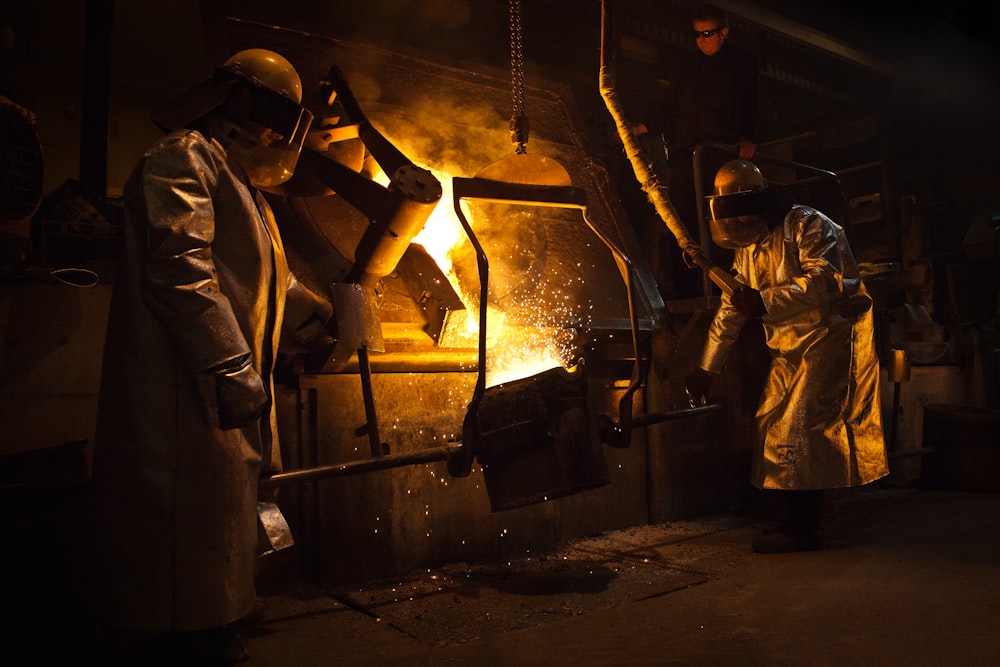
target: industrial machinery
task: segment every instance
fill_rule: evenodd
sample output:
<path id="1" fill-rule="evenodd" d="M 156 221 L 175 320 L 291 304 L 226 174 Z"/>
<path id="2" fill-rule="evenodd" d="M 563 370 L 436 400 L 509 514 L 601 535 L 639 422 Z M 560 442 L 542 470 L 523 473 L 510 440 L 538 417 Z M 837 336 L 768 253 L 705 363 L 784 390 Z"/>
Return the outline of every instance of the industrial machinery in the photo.
<path id="1" fill-rule="evenodd" d="M 467 477 L 476 458 L 483 466 L 494 511 L 559 497 L 608 483 L 600 442 L 615 447 L 628 447 L 632 428 L 719 407 L 687 405 L 674 411 L 633 416 L 632 399 L 649 367 L 639 348 L 639 323 L 636 311 L 635 273 L 628 255 L 587 218 L 587 191 L 572 186 L 516 182 L 562 169 L 545 158 L 518 154 L 513 167 L 493 165 L 483 171 L 488 177 L 451 179 L 455 212 L 475 252 L 479 278 L 476 380 L 459 442 L 397 457 L 380 437 L 380 420 L 374 401 L 369 351 L 385 352 L 377 293 L 381 281 L 393 273 L 441 199 L 442 187 L 432 172 L 411 162 L 375 128 L 366 116 L 341 72 L 333 66 L 323 81 L 323 97 L 328 108 L 339 100 L 347 116 L 334 127 L 322 126 L 303 155 L 295 177 L 272 193 L 292 197 L 323 197 L 337 195 L 370 220 L 354 251 L 354 261 L 341 280 L 332 281 L 336 345 L 328 357 L 308 372 L 341 372 L 356 357 L 367 421 L 360 432 L 367 434 L 373 459 L 290 471 L 262 480 L 265 488 L 435 460 L 447 460 L 450 475 Z M 620 399 L 617 415 L 588 416 L 585 370 L 556 367 L 536 375 L 486 388 L 488 321 L 490 299 L 489 261 L 462 207 L 467 200 L 505 205 L 575 210 L 611 254 L 623 280 L 628 308 L 634 367 L 629 388 Z M 373 160 L 391 178 L 385 187 L 337 159 L 345 153 L 329 149 L 333 143 L 361 139 L 368 160 Z M 655 327 L 669 326 L 656 314 Z M 521 466 L 510 463 L 523 458 Z"/>
<path id="2" fill-rule="evenodd" d="M 412 539 L 422 525 L 426 537 L 461 526 L 475 533 L 449 541 L 449 558 L 462 558 L 460 544 L 494 544 L 483 532 L 502 519 L 465 521 L 483 497 L 491 514 L 519 513 L 600 487 L 620 488 L 629 501 L 609 511 L 628 526 L 648 519 L 645 495 L 632 492 L 646 474 L 645 427 L 692 417 L 698 422 L 689 437 L 700 444 L 717 405 L 692 405 L 665 373 L 679 337 L 633 230 L 627 223 L 616 193 L 584 147 L 573 117 L 557 90 L 524 88 L 533 110 L 533 154 L 524 150 L 499 161 L 513 138 L 526 145 L 526 120 L 503 122 L 495 111 L 510 91 L 498 77 L 464 72 L 373 48 L 233 20 L 231 42 L 273 48 L 295 61 L 304 81 L 318 81 L 318 95 L 304 98 L 318 120 L 292 181 L 269 193 L 292 270 L 308 286 L 331 295 L 335 310 L 332 352 L 294 356 L 279 368 L 278 410 L 284 469 L 259 482 L 266 496 L 279 489 L 298 544 L 325 577 L 366 576 L 434 558 L 435 541 Z M 518 535 L 505 549 L 529 539 L 536 548 L 559 534 L 547 538 Z M 659 363 L 655 401 L 647 395 L 650 370 Z M 651 359 L 651 338 L 657 338 L 665 358 Z M 342 539 L 351 542 L 351 553 L 335 548 Z M 434 485 L 453 487 L 451 493 L 433 492 Z M 645 446 L 631 447 L 637 433 Z"/>

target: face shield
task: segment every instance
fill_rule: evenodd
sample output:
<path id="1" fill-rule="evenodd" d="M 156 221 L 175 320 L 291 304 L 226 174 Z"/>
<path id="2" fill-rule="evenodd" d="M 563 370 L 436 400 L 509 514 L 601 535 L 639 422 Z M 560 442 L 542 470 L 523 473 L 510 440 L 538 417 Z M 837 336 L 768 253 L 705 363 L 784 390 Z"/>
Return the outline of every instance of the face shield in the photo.
<path id="1" fill-rule="evenodd" d="M 722 248 L 733 249 L 748 246 L 761 240 L 770 231 L 769 214 L 773 209 L 772 203 L 773 199 L 766 188 L 763 177 L 756 166 L 746 160 L 734 160 L 727 163 L 717 172 L 715 180 L 715 195 L 706 197 L 710 219 L 710 228 L 713 241 Z"/>
<path id="2" fill-rule="evenodd" d="M 238 124 L 242 130 L 231 135 L 228 149 L 233 158 L 241 164 L 254 186 L 263 188 L 279 185 L 291 178 L 313 118 L 312 113 L 301 106 L 302 90 L 298 74 L 289 62 L 277 53 L 262 49 L 249 49 L 236 54 L 217 70 L 216 79 L 235 78 L 239 84 L 249 84 L 248 107 L 242 110 Z"/>
<path id="3" fill-rule="evenodd" d="M 293 174 L 307 134 L 313 119 L 312 113 L 298 104 L 262 86 L 252 85 L 250 89 L 251 104 L 247 118 L 239 123 L 239 130 L 231 134 L 227 149 L 232 157 L 242 166 L 251 182 L 258 187 L 264 188 L 281 184 L 290 179 Z"/>
<path id="4" fill-rule="evenodd" d="M 770 228 L 767 214 L 769 208 L 765 189 L 761 189 L 707 197 L 710 219 L 710 228 L 713 241 L 721 247 L 731 249 L 748 246 L 759 241 L 766 235 Z"/>

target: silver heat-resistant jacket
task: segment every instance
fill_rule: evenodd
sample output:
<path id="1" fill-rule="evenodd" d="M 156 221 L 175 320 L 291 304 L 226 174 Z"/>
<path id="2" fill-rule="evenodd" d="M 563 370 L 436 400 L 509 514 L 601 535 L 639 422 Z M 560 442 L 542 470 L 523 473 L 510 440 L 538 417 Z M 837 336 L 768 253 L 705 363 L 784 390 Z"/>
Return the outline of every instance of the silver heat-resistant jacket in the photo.
<path id="1" fill-rule="evenodd" d="M 759 291 L 767 312 L 761 319 L 773 360 L 757 412 L 758 434 L 751 481 L 759 488 L 798 490 L 860 486 L 888 474 L 880 405 L 879 366 L 874 347 L 872 304 L 842 229 L 823 214 L 805 206 L 795 206 L 763 241 L 735 251 L 734 268 L 745 283 Z M 711 326 L 701 362 L 702 369 L 719 372 L 745 320 L 724 295 Z"/>
<path id="2" fill-rule="evenodd" d="M 256 505 L 259 471 L 276 461 L 274 403 L 258 422 L 239 429 L 220 430 L 212 368 L 248 353 L 272 397 L 271 373 L 283 321 L 325 310 L 322 300 L 297 282 L 288 267 L 272 213 L 266 202 L 227 161 L 223 146 L 191 129 L 169 134 L 150 149 L 136 167 L 125 188 L 126 233 L 116 277 L 106 340 L 93 470 L 98 513 L 98 565 L 107 576 L 101 591 L 108 623 L 113 627 L 168 631 L 198 630 L 233 622 L 253 609 L 256 600 L 253 577 L 257 540 Z"/>

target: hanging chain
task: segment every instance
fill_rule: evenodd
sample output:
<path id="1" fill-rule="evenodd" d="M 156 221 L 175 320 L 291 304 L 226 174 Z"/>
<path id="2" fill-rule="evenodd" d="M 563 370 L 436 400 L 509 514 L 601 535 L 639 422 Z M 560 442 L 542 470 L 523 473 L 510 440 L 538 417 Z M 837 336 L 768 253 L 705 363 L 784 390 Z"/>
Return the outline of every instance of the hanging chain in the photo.
<path id="1" fill-rule="evenodd" d="M 510 0 L 510 31 L 512 83 L 513 114 L 509 122 L 512 142 L 517 145 L 516 153 L 520 154 L 525 153 L 529 132 L 529 126 L 528 119 L 525 113 L 524 96 L 524 63 L 521 22 L 520 0 Z"/>

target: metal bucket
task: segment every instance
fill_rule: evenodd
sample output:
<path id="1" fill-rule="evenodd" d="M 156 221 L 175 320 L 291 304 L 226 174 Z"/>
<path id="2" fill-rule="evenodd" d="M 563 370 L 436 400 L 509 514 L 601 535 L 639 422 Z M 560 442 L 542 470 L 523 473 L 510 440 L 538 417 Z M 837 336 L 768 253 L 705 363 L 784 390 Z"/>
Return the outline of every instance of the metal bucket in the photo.
<path id="1" fill-rule="evenodd" d="M 477 431 L 475 447 L 476 457 L 482 468 L 492 511 L 500 511 L 545 501 L 606 485 L 610 482 L 604 451 L 588 416 L 587 403 L 587 382 L 583 372 L 555 368 L 539 374 L 486 389 L 474 417 Z"/>

